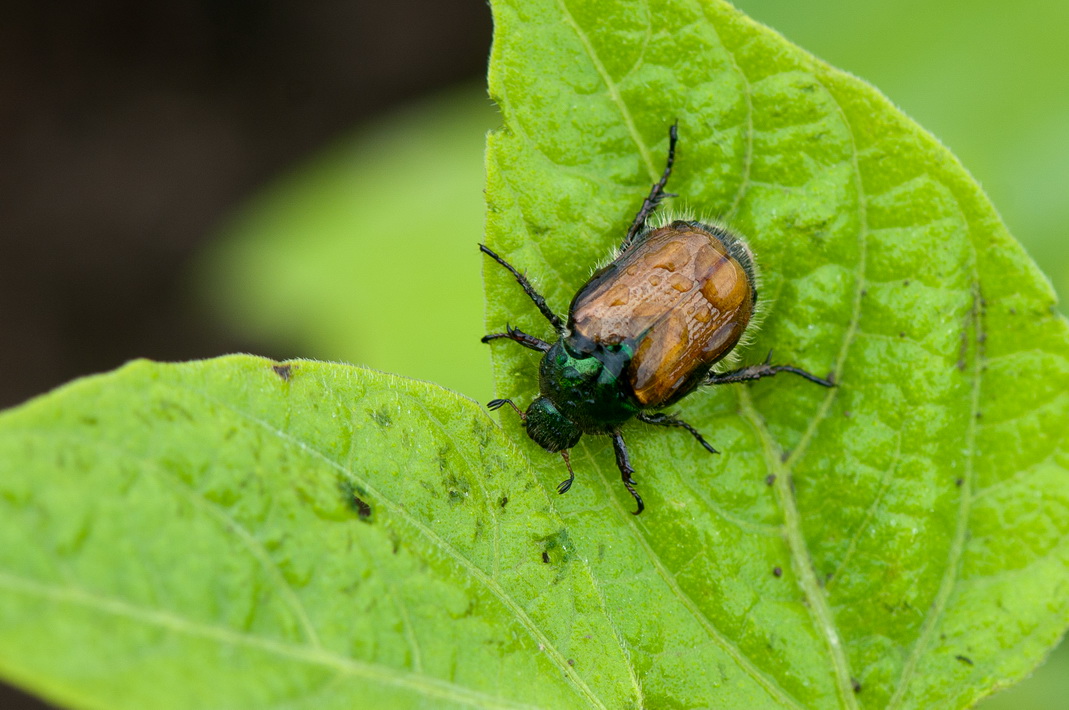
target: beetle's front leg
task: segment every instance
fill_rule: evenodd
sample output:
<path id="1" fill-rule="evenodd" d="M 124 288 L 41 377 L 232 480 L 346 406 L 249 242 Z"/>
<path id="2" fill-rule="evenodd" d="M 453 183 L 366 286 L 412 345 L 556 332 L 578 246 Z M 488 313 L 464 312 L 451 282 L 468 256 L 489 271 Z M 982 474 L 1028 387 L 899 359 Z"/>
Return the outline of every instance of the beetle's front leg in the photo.
<path id="1" fill-rule="evenodd" d="M 823 379 L 801 369 L 788 365 L 770 365 L 771 351 L 763 364 L 752 365 L 721 373 L 710 372 L 700 384 L 705 385 L 713 385 L 734 383 L 755 380 L 776 375 L 781 372 L 786 372 L 798 375 L 811 382 L 827 387 L 834 387 L 835 383 L 830 379 Z"/>
<path id="2" fill-rule="evenodd" d="M 484 245 L 480 244 L 480 250 L 498 263 L 510 272 L 527 295 L 557 332 L 563 332 L 564 325 L 560 318 L 549 308 L 543 296 L 536 291 L 524 274 L 520 273 L 514 267 L 501 257 Z"/>
<path id="3" fill-rule="evenodd" d="M 637 503 L 638 509 L 632 514 L 637 515 L 642 513 L 644 509 L 644 503 L 641 497 L 633 487 L 635 482 L 630 475 L 635 472 L 629 461 L 629 456 L 622 436 L 617 429 L 611 433 L 617 465 L 621 473 L 621 477 L 624 485 L 633 497 Z"/>
<path id="4" fill-rule="evenodd" d="M 486 335 L 481 338 L 481 342 L 486 343 L 496 339 L 510 339 L 530 349 L 545 352 L 549 350 L 552 345 L 535 337 L 525 333 L 507 324 L 505 333 L 494 333 Z"/>

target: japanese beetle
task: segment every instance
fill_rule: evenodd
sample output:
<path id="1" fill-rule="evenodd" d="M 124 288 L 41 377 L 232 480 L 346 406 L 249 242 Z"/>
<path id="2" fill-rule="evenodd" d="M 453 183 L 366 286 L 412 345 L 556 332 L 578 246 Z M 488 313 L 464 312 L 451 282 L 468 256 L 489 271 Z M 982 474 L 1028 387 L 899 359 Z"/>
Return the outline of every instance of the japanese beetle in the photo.
<path id="1" fill-rule="evenodd" d="M 623 483 L 637 503 L 636 516 L 645 506 L 634 487 L 633 468 L 619 427 L 633 417 L 647 424 L 685 429 L 710 453 L 719 453 L 691 425 L 671 415 L 656 411 L 674 403 L 701 386 L 736 383 L 789 372 L 828 388 L 834 384 L 791 365 L 771 365 L 770 357 L 760 364 L 719 371 L 713 369 L 739 342 L 754 316 L 757 303 L 756 272 L 753 254 L 741 238 L 721 226 L 680 219 L 654 226 L 647 223 L 662 200 L 673 195 L 664 191 L 672 169 L 678 136 L 675 124 L 670 129 L 666 168 L 644 201 L 612 262 L 596 271 L 572 299 L 566 324 L 554 313 L 524 275 L 483 244 L 479 249 L 509 271 L 560 337 L 552 344 L 512 327 L 482 337 L 482 343 L 504 338 L 544 353 L 539 370 L 540 395 L 523 412 L 510 399 L 496 399 L 487 404 L 492 411 L 508 403 L 519 415 L 530 438 L 548 451 L 562 454 L 570 475 L 556 487 L 563 495 L 575 481 L 568 453 L 585 433 L 611 436 Z"/>

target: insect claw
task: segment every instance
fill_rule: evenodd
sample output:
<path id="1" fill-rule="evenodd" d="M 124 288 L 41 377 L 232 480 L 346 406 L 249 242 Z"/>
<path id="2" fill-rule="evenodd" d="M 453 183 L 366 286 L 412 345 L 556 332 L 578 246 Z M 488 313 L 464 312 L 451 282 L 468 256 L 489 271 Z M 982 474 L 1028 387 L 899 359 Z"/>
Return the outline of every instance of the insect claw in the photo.
<path id="1" fill-rule="evenodd" d="M 562 449 L 560 453 L 564 461 L 569 472 L 569 478 L 566 479 L 558 484 L 557 488 L 558 494 L 565 494 L 570 488 L 575 479 L 575 475 L 570 463 L 570 457 L 568 449 Z"/>

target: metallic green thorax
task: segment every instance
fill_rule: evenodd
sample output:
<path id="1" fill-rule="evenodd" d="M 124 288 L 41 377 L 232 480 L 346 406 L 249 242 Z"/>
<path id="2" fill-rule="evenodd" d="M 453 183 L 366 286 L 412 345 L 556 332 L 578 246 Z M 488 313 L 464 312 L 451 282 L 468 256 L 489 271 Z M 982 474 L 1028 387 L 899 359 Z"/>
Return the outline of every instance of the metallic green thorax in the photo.
<path id="1" fill-rule="evenodd" d="M 546 352 L 540 364 L 540 396 L 532 402 L 526 413 L 527 434 L 542 447 L 552 452 L 572 448 L 583 434 L 606 434 L 635 415 L 640 409 L 632 400 L 630 389 L 622 377 L 633 355 L 633 349 L 627 344 L 607 346 L 597 344 L 591 352 L 582 352 L 564 339 L 559 341 Z"/>

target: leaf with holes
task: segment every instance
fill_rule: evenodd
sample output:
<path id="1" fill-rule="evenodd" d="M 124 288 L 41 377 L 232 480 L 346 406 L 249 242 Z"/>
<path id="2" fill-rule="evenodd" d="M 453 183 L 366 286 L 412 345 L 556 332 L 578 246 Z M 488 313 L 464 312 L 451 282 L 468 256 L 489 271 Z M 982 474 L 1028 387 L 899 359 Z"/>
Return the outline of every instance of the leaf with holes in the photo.
<path id="1" fill-rule="evenodd" d="M 431 385 L 346 366 L 297 361 L 280 364 L 246 355 L 183 365 L 135 363 L 111 375 L 83 380 L 0 417 L 0 674 L 65 706 L 94 708 L 289 707 L 571 707 L 583 703 L 619 706 L 632 687 L 626 647 L 604 609 L 609 602 L 586 562 L 576 557 L 565 526 L 514 447 L 476 403 Z"/>
<path id="2" fill-rule="evenodd" d="M 685 435 L 631 424 L 624 428 L 648 512 L 634 520 L 606 438 L 586 437 L 571 457 L 579 478 L 560 507 L 581 555 L 613 597 L 643 602 L 611 613 L 621 630 L 637 681 L 636 700 L 651 706 L 962 707 L 1031 671 L 1069 624 L 1069 456 L 1069 339 L 1065 321 L 1053 314 L 1051 288 L 1007 232 L 981 191 L 949 153 L 862 81 L 835 71 L 719 2 L 586 3 L 569 0 L 501 0 L 493 4 L 497 31 L 489 82 L 505 118 L 505 128 L 489 138 L 488 245 L 529 275 L 558 312 L 620 239 L 664 163 L 668 126 L 678 119 L 680 140 L 668 207 L 723 220 L 748 237 L 762 267 L 767 319 L 743 362 L 755 362 L 774 349 L 776 360 L 835 375 L 840 387 L 831 391 L 779 378 L 696 393 L 674 408 L 724 453 L 712 458 Z M 488 330 L 499 331 L 506 321 L 543 339 L 555 337 L 506 272 L 487 260 Z M 498 393 L 525 403 L 536 394 L 537 354 L 494 342 Z M 527 444 L 547 487 L 563 476 L 561 460 Z M 514 415 L 504 421 L 522 439 Z"/>

